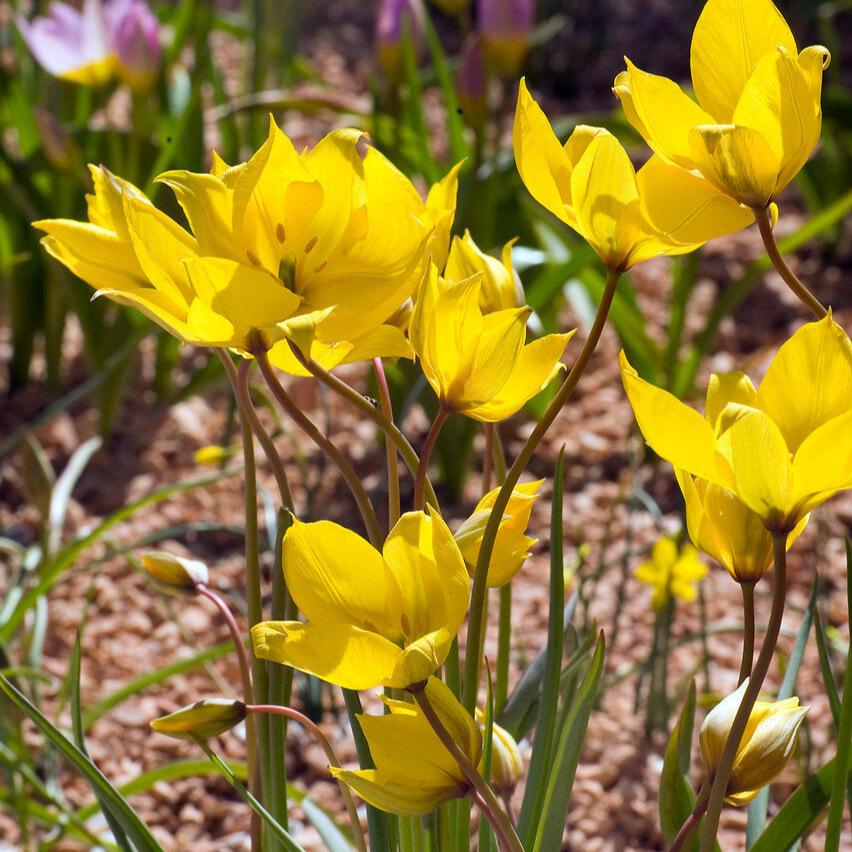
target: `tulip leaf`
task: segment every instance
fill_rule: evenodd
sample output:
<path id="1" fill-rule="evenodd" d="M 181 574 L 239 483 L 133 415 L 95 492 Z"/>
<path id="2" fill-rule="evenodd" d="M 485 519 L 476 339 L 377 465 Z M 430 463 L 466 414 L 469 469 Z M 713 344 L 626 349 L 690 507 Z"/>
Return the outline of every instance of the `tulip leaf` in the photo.
<path id="1" fill-rule="evenodd" d="M 102 445 L 102 439 L 98 437 L 93 437 L 77 448 L 71 456 L 63 471 L 57 479 L 51 494 L 49 504 L 47 553 L 52 554 L 58 549 L 68 507 L 73 489 L 92 457 Z"/>
<path id="2" fill-rule="evenodd" d="M 838 724 L 841 703 L 830 661 L 828 646 L 821 617 L 818 610 L 814 617 L 815 629 L 815 635 L 823 680 L 835 729 Z"/>
<path id="3" fill-rule="evenodd" d="M 493 685 L 490 667 L 486 658 L 485 664 L 486 680 L 486 698 L 484 720 L 483 748 L 481 762 L 481 775 L 486 784 L 490 784 L 493 753 L 494 696 Z M 497 849 L 496 837 L 488 820 L 481 818 L 479 828 L 479 843 L 478 848 L 479 852 L 492 852 Z"/>
<path id="4" fill-rule="evenodd" d="M 530 846 L 534 852 L 559 852 L 575 775 L 592 708 L 599 689 L 605 654 L 605 639 L 601 630 L 594 653 L 573 701 L 564 707 L 557 732 L 558 736 L 550 763 L 551 772 L 549 776 L 541 813 L 547 815 L 538 822 L 534 841 Z"/>
<path id="5" fill-rule="evenodd" d="M 688 778 L 690 765 L 696 703 L 696 690 L 694 680 L 690 686 L 685 704 L 667 745 L 660 779 L 659 802 L 660 823 L 664 836 L 669 843 L 673 840 L 680 828 L 692 812 L 696 797 Z"/>
<path id="6" fill-rule="evenodd" d="M 553 747 L 554 731 L 557 716 L 564 637 L 563 610 L 564 606 L 563 507 L 564 473 L 564 445 L 560 450 L 555 469 L 551 513 L 551 532 L 548 623 L 541 691 L 530 762 L 518 824 L 518 835 L 528 843 L 532 838 L 532 832 L 540 820 Z"/>
<path id="7" fill-rule="evenodd" d="M 16 708 L 27 716 L 41 732 L 47 740 L 78 773 L 85 779 L 103 806 L 107 806 L 110 812 L 121 827 L 138 852 L 162 852 L 162 848 L 126 800 L 87 756 L 58 729 L 21 693 L 4 677 L 0 676 L 0 691 Z"/>

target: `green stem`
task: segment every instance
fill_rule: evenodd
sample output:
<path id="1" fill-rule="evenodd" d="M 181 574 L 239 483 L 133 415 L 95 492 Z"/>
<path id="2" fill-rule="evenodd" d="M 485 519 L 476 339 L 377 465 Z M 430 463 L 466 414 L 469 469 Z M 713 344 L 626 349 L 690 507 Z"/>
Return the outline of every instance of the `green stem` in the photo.
<path id="1" fill-rule="evenodd" d="M 399 471 L 398 462 L 398 452 L 395 446 L 385 437 L 386 458 L 388 477 L 388 527 L 392 529 L 400 517 L 401 511 Z M 379 394 L 379 401 L 382 413 L 389 422 L 393 423 L 393 410 L 387 378 L 381 358 L 374 358 L 373 363 Z"/>
<path id="2" fill-rule="evenodd" d="M 682 825 L 669 848 L 668 852 L 680 852 L 695 829 L 706 811 L 709 800 L 710 789 L 709 782 L 706 778 L 697 797 L 693 811 L 687 819 Z"/>
<path id="3" fill-rule="evenodd" d="M 483 424 L 485 443 L 483 454 L 482 490 L 483 496 L 491 490 L 491 486 L 494 463 L 494 442 L 495 424 L 491 423 Z"/>
<path id="4" fill-rule="evenodd" d="M 312 375 L 336 393 L 347 400 L 383 431 L 385 435 L 396 447 L 412 476 L 416 476 L 419 462 L 416 452 L 400 430 L 374 405 L 360 393 L 323 368 L 312 359 L 306 359 L 299 349 L 291 342 L 290 346 L 296 358 Z M 433 488 L 427 477 L 425 485 L 427 502 L 438 509 L 439 505 Z"/>
<path id="5" fill-rule="evenodd" d="M 322 748 L 331 766 L 338 769 L 341 765 L 331 744 L 320 728 L 309 718 L 300 712 L 292 708 L 284 706 L 251 704 L 246 708 L 251 713 L 276 714 L 299 723 L 312 735 Z M 366 844 L 355 804 L 348 786 L 342 781 L 338 782 L 351 824 L 352 832 L 356 847 L 361 852 L 366 852 Z"/>
<path id="6" fill-rule="evenodd" d="M 523 852 L 523 847 L 507 815 L 503 810 L 490 786 L 485 783 L 482 777 L 448 732 L 430 702 L 423 686 L 417 689 L 409 688 L 422 712 L 438 737 L 456 761 L 469 784 L 476 800 L 501 842 L 502 849 L 512 852 Z"/>
<path id="7" fill-rule="evenodd" d="M 480 675 L 480 660 L 476 651 L 480 647 L 485 626 L 484 617 L 484 604 L 487 588 L 487 570 L 491 557 L 500 523 L 514 488 L 542 438 L 573 393 L 596 347 L 606 321 L 620 275 L 618 271 L 608 270 L 606 282 L 599 306 L 587 339 L 576 361 L 545 412 L 528 438 L 508 473 L 497 496 L 484 532 L 474 573 L 466 646 L 469 650 L 465 665 L 464 704 L 470 713 L 475 707 Z"/>
<path id="8" fill-rule="evenodd" d="M 774 267 L 783 280 L 804 305 L 812 312 L 817 319 L 823 319 L 827 314 L 827 310 L 798 278 L 786 263 L 775 240 L 768 209 L 754 209 L 755 218 L 768 256 Z"/>
<path id="9" fill-rule="evenodd" d="M 775 568 L 775 585 L 770 616 L 762 646 L 750 677 L 748 686 L 733 722 L 714 777 L 701 839 L 700 852 L 712 852 L 726 792 L 734 761 L 751 712 L 757 699 L 775 652 L 783 616 L 786 592 L 786 547 L 787 533 L 773 533 L 773 545 Z"/>
<path id="10" fill-rule="evenodd" d="M 432 453 L 441 430 L 449 415 L 448 410 L 441 405 L 437 413 L 424 442 L 415 479 L 415 485 L 413 503 L 414 511 L 423 510 L 425 501 L 425 483 L 427 479 L 428 468 Z"/>
<path id="11" fill-rule="evenodd" d="M 505 705 L 508 695 L 508 681 L 511 645 L 512 585 L 510 581 L 499 588 L 499 609 L 498 642 L 494 696 L 494 712 L 497 716 Z"/>
<path id="12" fill-rule="evenodd" d="M 755 637 L 755 611 L 754 600 L 755 582 L 742 582 L 741 587 L 743 603 L 744 623 L 743 645 L 740 671 L 738 681 L 738 685 L 742 684 L 752 671 Z"/>
<path id="13" fill-rule="evenodd" d="M 374 509 L 359 477 L 343 454 L 330 439 L 326 437 L 292 400 L 278 380 L 265 352 L 256 352 L 255 356 L 266 383 L 276 400 L 299 427 L 337 467 L 350 489 L 362 517 L 369 540 L 376 547 L 380 547 L 383 539 L 380 527 Z"/>

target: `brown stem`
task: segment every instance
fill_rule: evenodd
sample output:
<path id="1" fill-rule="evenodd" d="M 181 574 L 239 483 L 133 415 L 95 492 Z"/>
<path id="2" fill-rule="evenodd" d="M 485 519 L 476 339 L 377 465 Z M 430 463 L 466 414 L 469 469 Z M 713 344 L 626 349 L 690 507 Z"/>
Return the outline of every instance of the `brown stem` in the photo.
<path id="1" fill-rule="evenodd" d="M 425 501 L 425 485 L 429 463 L 435 445 L 441 430 L 449 415 L 449 411 L 441 406 L 437 413 L 424 442 L 415 479 L 415 485 L 413 503 L 414 511 L 423 510 Z"/>
<path id="2" fill-rule="evenodd" d="M 473 791 L 480 807 L 500 840 L 502 848 L 511 852 L 523 852 L 523 847 L 511 822 L 501 807 L 494 793 L 446 729 L 430 702 L 422 684 L 419 688 L 409 688 L 421 711 L 440 740 L 454 758 Z"/>
<path id="3" fill-rule="evenodd" d="M 249 704 L 246 709 L 251 713 L 265 713 L 282 716 L 295 721 L 302 725 L 310 733 L 323 749 L 330 765 L 339 769 L 341 765 L 330 742 L 319 727 L 308 717 L 293 708 L 278 705 L 258 704 Z M 352 827 L 353 836 L 359 852 L 366 852 L 366 844 L 355 804 L 348 787 L 342 780 L 338 782 Z"/>
<path id="4" fill-rule="evenodd" d="M 769 213 L 767 208 L 754 209 L 755 218 L 768 256 L 774 267 L 783 280 L 804 305 L 812 312 L 817 319 L 823 319 L 827 314 L 827 310 L 821 303 L 796 276 L 786 263 L 775 240 Z"/>
<path id="5" fill-rule="evenodd" d="M 740 671 L 738 681 L 738 685 L 742 684 L 751 672 L 753 662 L 755 638 L 755 607 L 754 602 L 755 582 L 742 582 L 741 587 L 743 603 L 744 623 L 743 645 Z"/>
<path id="6" fill-rule="evenodd" d="M 700 791 L 692 812 L 685 822 L 682 825 L 669 848 L 669 852 L 680 852 L 691 834 L 695 829 L 706 811 L 709 800 L 710 788 L 708 780 L 705 780 Z"/>
<path id="7" fill-rule="evenodd" d="M 724 800 L 734 761 L 752 710 L 757 699 L 772 660 L 781 628 L 786 594 L 786 533 L 773 534 L 773 546 L 775 565 L 775 584 L 771 612 L 764 640 L 757 660 L 750 676 L 749 683 L 735 717 L 715 773 L 709 800 L 706 820 L 702 832 L 700 852 L 712 852 Z"/>
<path id="8" fill-rule="evenodd" d="M 391 441 L 385 437 L 385 443 L 388 478 L 388 504 L 389 528 L 393 528 L 401 514 L 398 451 Z M 381 358 L 374 358 L 373 363 L 379 394 L 379 401 L 382 412 L 389 422 L 393 423 L 393 410 L 387 378 Z"/>
<path id="9" fill-rule="evenodd" d="M 277 378 L 265 352 L 254 353 L 261 372 L 270 390 L 278 402 L 299 427 L 336 465 L 351 491 L 363 519 L 369 540 L 376 547 L 380 547 L 383 540 L 377 517 L 367 494 L 358 476 L 347 459 L 331 440 L 325 436 L 291 399 Z"/>

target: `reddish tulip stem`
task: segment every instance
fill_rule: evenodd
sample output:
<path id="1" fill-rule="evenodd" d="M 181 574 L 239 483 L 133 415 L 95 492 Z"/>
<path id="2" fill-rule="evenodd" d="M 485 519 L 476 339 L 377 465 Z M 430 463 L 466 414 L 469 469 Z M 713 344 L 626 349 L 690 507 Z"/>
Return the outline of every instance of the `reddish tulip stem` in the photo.
<path id="1" fill-rule="evenodd" d="M 669 848 L 669 852 L 680 852 L 692 833 L 699 824 L 701 819 L 706 811 L 709 800 L 710 788 L 709 781 L 706 779 L 700 791 L 692 813 L 682 825 Z"/>
<path id="2" fill-rule="evenodd" d="M 742 659 L 738 681 L 738 685 L 742 684 L 751 672 L 753 662 L 755 638 L 755 607 L 754 600 L 755 582 L 741 582 L 741 588 L 743 603 L 744 625 Z"/>
<path id="3" fill-rule="evenodd" d="M 281 716 L 299 723 L 310 733 L 323 749 L 330 766 L 340 768 L 341 764 L 330 742 L 322 731 L 309 717 L 294 709 L 286 706 L 263 704 L 249 704 L 246 709 L 251 713 L 264 713 Z M 338 784 L 348 813 L 356 846 L 359 852 L 366 852 L 366 844 L 355 804 L 348 787 L 344 782 L 339 780 Z"/>
<path id="4" fill-rule="evenodd" d="M 491 490 L 491 486 L 494 463 L 494 440 L 495 424 L 491 423 L 484 423 L 484 433 L 485 443 L 483 456 L 482 489 L 483 496 Z"/>
<path id="5" fill-rule="evenodd" d="M 385 441 L 388 481 L 388 528 L 393 528 L 400 516 L 401 509 L 400 500 L 400 489 L 398 455 L 398 451 L 391 441 L 385 435 Z M 378 388 L 380 407 L 383 415 L 393 424 L 393 411 L 389 387 L 382 359 L 378 357 L 372 360 Z"/>
<path id="6" fill-rule="evenodd" d="M 769 213 L 767 208 L 754 210 L 755 219 L 759 229 L 767 254 L 775 269 L 787 285 L 799 299 L 814 315 L 818 320 L 823 318 L 828 314 L 827 310 L 821 303 L 796 276 L 786 263 L 775 240 Z"/>
<path id="7" fill-rule="evenodd" d="M 427 435 L 422 449 L 416 476 L 413 503 L 414 511 L 423 510 L 425 501 L 425 485 L 430 459 L 441 430 L 450 413 L 442 404 L 438 411 Z"/>

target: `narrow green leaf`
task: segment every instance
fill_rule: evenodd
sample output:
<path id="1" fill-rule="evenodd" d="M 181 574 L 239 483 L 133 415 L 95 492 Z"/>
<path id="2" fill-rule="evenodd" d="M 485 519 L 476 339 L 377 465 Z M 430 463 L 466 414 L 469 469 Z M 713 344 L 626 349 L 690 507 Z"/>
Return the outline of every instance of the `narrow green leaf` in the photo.
<path id="1" fill-rule="evenodd" d="M 66 514 L 72 492 L 80 477 L 94 454 L 102 446 L 102 438 L 94 437 L 85 442 L 74 451 L 61 475 L 57 479 L 50 498 L 48 525 L 48 543 L 47 548 L 48 554 L 54 553 L 58 548 L 60 542 Z"/>
<path id="2" fill-rule="evenodd" d="M 664 836 L 669 843 L 673 840 L 680 828 L 692 812 L 696 797 L 689 780 L 696 700 L 696 689 L 692 680 L 684 706 L 667 745 L 660 779 L 659 808 L 660 823 Z"/>
<path id="3" fill-rule="evenodd" d="M 828 699 L 835 730 L 838 725 L 841 704 L 831 665 L 828 648 L 821 617 L 817 609 L 814 618 L 814 628 L 822 676 Z"/>
<path id="4" fill-rule="evenodd" d="M 0 677 L 0 689 L 7 699 L 33 722 L 51 744 L 65 759 L 88 783 L 98 798 L 109 805 L 111 811 L 139 852 L 163 852 L 162 848 L 135 812 L 102 772 L 94 765 L 78 747 L 71 742 L 23 695 L 5 677 Z"/>
<path id="5" fill-rule="evenodd" d="M 565 715 L 551 763 L 551 774 L 549 778 L 542 810 L 543 817 L 538 823 L 532 852 L 557 852 L 561 848 L 562 836 L 570 802 L 573 783 L 590 715 L 598 690 L 603 669 L 605 653 L 605 642 L 603 632 L 601 632 L 591 661 L 585 673 L 575 699 Z"/>

